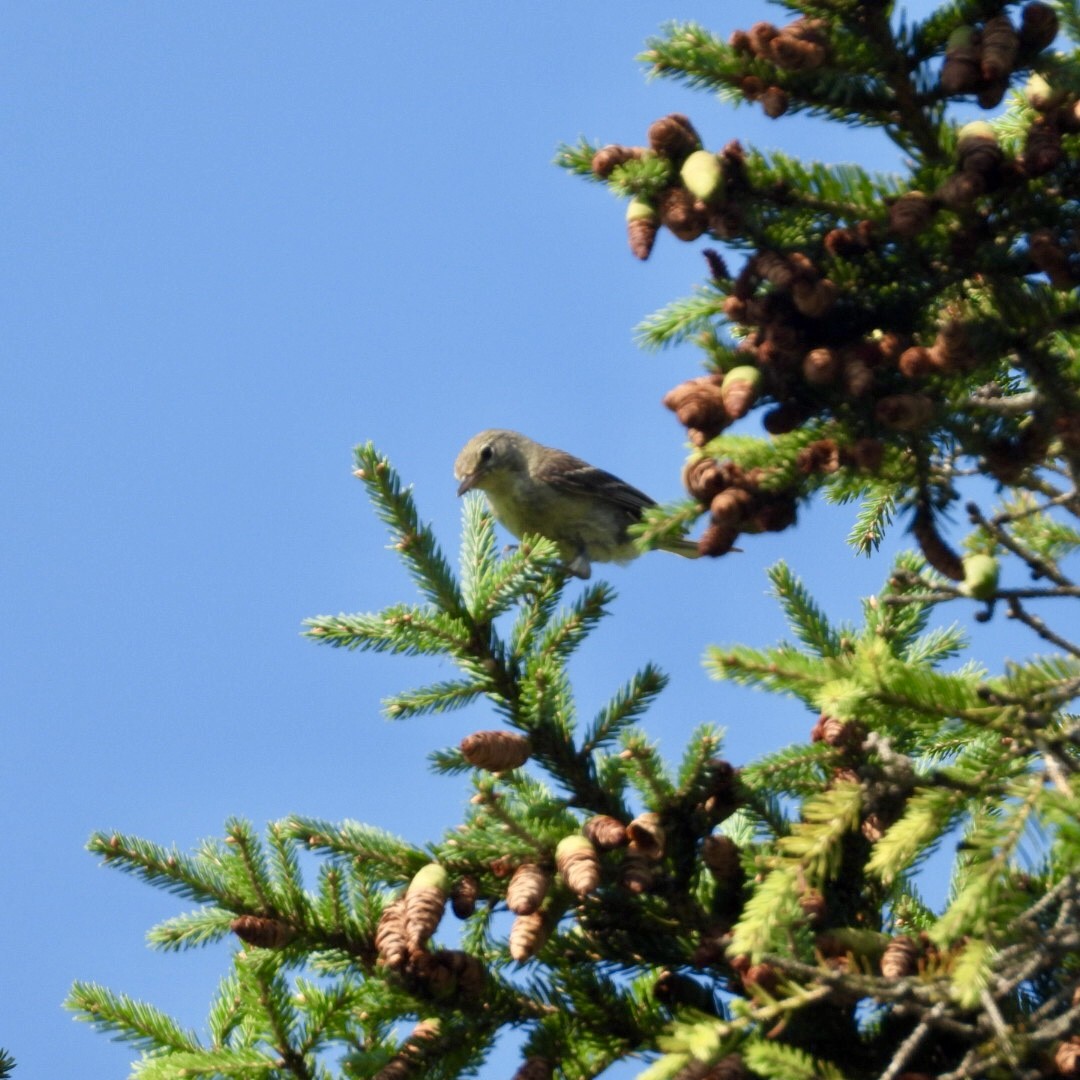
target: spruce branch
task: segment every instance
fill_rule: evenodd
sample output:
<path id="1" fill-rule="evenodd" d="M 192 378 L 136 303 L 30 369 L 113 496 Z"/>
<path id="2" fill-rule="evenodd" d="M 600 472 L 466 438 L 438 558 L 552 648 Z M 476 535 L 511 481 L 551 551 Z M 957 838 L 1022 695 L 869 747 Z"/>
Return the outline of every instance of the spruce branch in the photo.
<path id="1" fill-rule="evenodd" d="M 464 622 L 468 621 L 467 607 L 457 582 L 429 527 L 420 521 L 411 493 L 402 486 L 400 479 L 386 457 L 378 453 L 370 442 L 354 448 L 355 466 L 354 474 L 364 483 L 380 517 L 391 529 L 395 548 L 401 555 L 421 590 L 440 610 Z"/>

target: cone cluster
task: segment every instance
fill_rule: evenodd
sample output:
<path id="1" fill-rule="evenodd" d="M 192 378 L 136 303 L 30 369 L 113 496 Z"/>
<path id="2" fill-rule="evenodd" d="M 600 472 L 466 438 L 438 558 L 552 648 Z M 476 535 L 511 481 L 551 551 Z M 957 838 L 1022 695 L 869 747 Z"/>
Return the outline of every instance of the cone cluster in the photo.
<path id="1" fill-rule="evenodd" d="M 429 943 L 443 916 L 448 899 L 453 893 L 456 913 L 462 903 L 471 911 L 470 904 L 475 904 L 476 892 L 474 879 L 465 879 L 452 887 L 447 870 L 435 862 L 421 868 L 414 876 L 405 892 L 385 905 L 379 920 L 374 939 L 380 965 L 398 974 L 410 991 L 429 1000 L 444 1001 L 456 995 L 475 1000 L 482 996 L 486 979 L 486 968 L 479 958 L 462 950 L 429 949 Z"/>
<path id="2" fill-rule="evenodd" d="M 1053 41 L 1058 31 L 1058 16 L 1051 6 L 1036 0 L 1022 8 L 1020 27 L 1015 27 L 1007 14 L 1002 12 L 992 17 L 980 26 L 960 26 L 950 35 L 939 79 L 940 91 L 947 96 L 974 94 L 980 106 L 987 109 L 996 107 L 1003 98 L 1013 72 L 1026 65 Z"/>
<path id="3" fill-rule="evenodd" d="M 661 226 L 683 241 L 694 241 L 707 232 L 719 237 L 732 236 L 741 217 L 738 207 L 738 196 L 746 186 L 744 157 L 738 143 L 731 143 L 719 155 L 703 149 L 700 137 L 688 118 L 682 114 L 671 114 L 655 121 L 648 130 L 648 146 L 629 147 L 613 144 L 602 147 L 592 157 L 592 171 L 598 178 L 607 179 L 619 168 L 629 162 L 648 160 L 661 162 L 666 168 L 667 183 L 652 196 L 638 195 L 630 201 L 626 214 L 628 243 L 634 256 L 643 260 L 649 257 Z"/>
<path id="4" fill-rule="evenodd" d="M 764 20 L 754 24 L 747 30 L 735 30 L 728 42 L 736 55 L 745 58 L 747 67 L 736 83 L 747 101 L 760 103 L 765 114 L 774 119 L 783 115 L 789 107 L 789 94 L 780 84 L 780 73 L 791 74 L 816 71 L 828 62 L 831 50 L 825 21 L 803 16 L 782 28 Z M 770 67 L 776 69 L 775 82 L 762 75 Z"/>

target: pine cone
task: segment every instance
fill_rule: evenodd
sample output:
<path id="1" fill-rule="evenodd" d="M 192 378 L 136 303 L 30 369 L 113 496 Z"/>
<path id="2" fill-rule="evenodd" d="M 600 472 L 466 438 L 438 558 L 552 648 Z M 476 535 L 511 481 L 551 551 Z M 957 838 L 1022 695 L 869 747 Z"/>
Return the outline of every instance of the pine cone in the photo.
<path id="1" fill-rule="evenodd" d="M 707 214 L 703 204 L 696 202 L 695 197 L 685 187 L 669 187 L 659 197 L 657 205 L 660 222 L 679 239 L 688 242 L 698 239 L 706 230 L 708 222 Z"/>
<path id="2" fill-rule="evenodd" d="M 421 951 L 411 954 L 407 981 L 409 985 L 421 990 L 427 996 L 444 1000 L 454 995 L 470 1001 L 476 1001 L 482 998 L 487 982 L 486 968 L 481 958 L 462 950 L 438 950 L 430 953 Z"/>
<path id="3" fill-rule="evenodd" d="M 724 883 L 737 884 L 742 881 L 743 873 L 738 846 L 728 837 L 721 834 L 713 834 L 705 837 L 702 843 L 702 859 L 706 866 L 717 880 Z"/>
<path id="4" fill-rule="evenodd" d="M 765 413 L 762 418 L 763 427 L 769 434 L 776 435 L 786 434 L 796 429 L 809 418 L 811 412 L 804 404 L 792 401 L 783 403 Z"/>
<path id="5" fill-rule="evenodd" d="M 864 437 L 855 441 L 850 450 L 852 462 L 859 470 L 871 473 L 876 473 L 880 467 L 884 457 L 884 445 L 878 438 Z"/>
<path id="6" fill-rule="evenodd" d="M 519 915 L 512 925 L 508 941 L 510 957 L 519 963 L 523 963 L 532 957 L 542 948 L 551 932 L 545 918 L 540 912 L 527 915 Z"/>
<path id="7" fill-rule="evenodd" d="M 912 526 L 912 531 L 929 565 L 946 577 L 956 581 L 963 581 L 964 571 L 960 557 L 951 549 L 938 532 L 931 513 L 921 507 L 917 510 Z"/>
<path id="8" fill-rule="evenodd" d="M 701 148 L 701 139 L 687 116 L 682 114 L 674 113 L 654 121 L 648 131 L 648 139 L 651 147 L 658 155 L 668 158 L 677 163 L 681 163 L 690 153 Z"/>
<path id="9" fill-rule="evenodd" d="M 828 38 L 822 29 L 824 25 L 821 21 L 802 18 L 783 28 L 769 43 L 769 57 L 776 66 L 784 70 L 795 71 L 815 70 L 823 65 L 828 57 Z"/>
<path id="10" fill-rule="evenodd" d="M 843 721 L 835 717 L 822 714 L 812 736 L 812 741 L 823 741 L 828 745 L 839 748 L 856 749 L 861 746 L 866 736 L 865 728 L 855 721 Z"/>
<path id="11" fill-rule="evenodd" d="M 628 842 L 627 830 L 623 823 L 609 815 L 596 815 L 585 822 L 582 828 L 583 835 L 599 850 L 603 851 L 624 847 Z"/>
<path id="12" fill-rule="evenodd" d="M 949 38 L 939 80 L 940 89 L 948 96 L 970 93 L 976 90 L 982 78 L 980 60 L 979 35 L 977 30 L 969 26 L 962 26 L 953 31 Z"/>
<path id="13" fill-rule="evenodd" d="M 294 937 L 295 932 L 292 927 L 280 920 L 253 915 L 241 915 L 232 920 L 229 928 L 245 943 L 259 948 L 276 949 L 283 947 Z"/>
<path id="14" fill-rule="evenodd" d="M 740 79 L 739 87 L 744 96 L 750 103 L 759 100 L 766 88 L 764 81 L 758 76 L 751 74 L 747 74 Z"/>
<path id="15" fill-rule="evenodd" d="M 710 503 L 710 512 L 713 525 L 723 528 L 738 528 L 744 523 L 754 506 L 754 496 L 744 488 L 731 487 L 719 492 Z"/>
<path id="16" fill-rule="evenodd" d="M 665 845 L 665 831 L 660 822 L 660 816 L 653 812 L 646 812 L 633 819 L 627 827 L 630 851 L 655 861 L 663 857 Z"/>
<path id="17" fill-rule="evenodd" d="M 440 1024 L 437 1019 L 425 1019 L 417 1024 L 397 1054 L 374 1076 L 372 1080 L 408 1080 L 412 1077 L 418 1075 L 417 1071 L 423 1059 L 426 1043 L 428 1047 L 439 1036 Z"/>
<path id="18" fill-rule="evenodd" d="M 776 119 L 785 114 L 789 106 L 788 94 L 782 88 L 775 86 L 768 86 L 760 96 L 763 112 L 770 118 Z"/>
<path id="19" fill-rule="evenodd" d="M 730 48 L 737 54 L 745 56 L 753 56 L 754 52 L 751 41 L 750 35 L 745 31 L 737 28 L 729 37 L 728 42 Z"/>
<path id="20" fill-rule="evenodd" d="M 648 259 L 654 244 L 659 225 L 659 217 L 653 205 L 639 196 L 631 200 L 626 211 L 626 218 L 628 242 L 633 255 L 641 261 Z"/>
<path id="21" fill-rule="evenodd" d="M 400 970 L 406 963 L 409 951 L 406 936 L 405 911 L 406 903 L 403 895 L 385 906 L 380 916 L 375 935 L 375 944 L 380 964 L 393 970 Z"/>
<path id="22" fill-rule="evenodd" d="M 533 863 L 525 863 L 516 869 L 508 885 L 506 897 L 507 906 L 511 912 L 520 915 L 532 914 L 538 910 L 550 887 L 551 876 L 548 871 Z"/>
<path id="23" fill-rule="evenodd" d="M 926 229 L 930 223 L 934 212 L 933 201 L 920 191 L 911 191 L 900 196 L 889 208 L 889 227 L 892 232 L 904 238 L 911 238 Z"/>
<path id="24" fill-rule="evenodd" d="M 591 167 L 594 174 L 603 179 L 609 178 L 614 169 L 628 161 L 641 158 L 645 151 L 640 147 L 627 147 L 614 144 L 610 144 L 602 148 L 595 153 L 592 159 Z"/>
<path id="25" fill-rule="evenodd" d="M 777 252 L 769 250 L 761 250 L 752 258 L 752 273 L 759 278 L 768 282 L 776 288 L 782 290 L 789 290 L 795 279 L 795 269 L 785 256 Z"/>
<path id="26" fill-rule="evenodd" d="M 755 55 L 761 58 L 769 59 L 771 42 L 780 32 L 776 26 L 766 21 L 760 21 L 752 25 L 748 33 L 750 47 Z"/>
<path id="27" fill-rule="evenodd" d="M 469 918 L 475 911 L 476 901 L 479 894 L 479 883 L 476 878 L 470 875 L 465 875 L 454 883 L 450 895 L 452 910 L 456 917 L 463 920 Z"/>
<path id="28" fill-rule="evenodd" d="M 600 880 L 600 866 L 596 850 L 586 837 L 578 834 L 572 834 L 563 838 L 556 847 L 555 856 L 556 867 L 569 888 L 580 898 L 598 889 Z"/>
<path id="29" fill-rule="evenodd" d="M 834 439 L 820 439 L 808 444 L 797 453 L 795 463 L 798 470 L 805 475 L 823 474 L 827 475 L 838 471 L 842 464 L 840 448 Z"/>
<path id="30" fill-rule="evenodd" d="M 833 349 L 821 347 L 812 350 L 804 356 L 802 363 L 802 375 L 806 382 L 812 385 L 821 386 L 828 385 L 836 381 L 841 369 L 839 357 Z"/>
<path id="31" fill-rule="evenodd" d="M 1064 159 L 1060 130 L 1044 118 L 1037 118 L 1032 124 L 1027 133 L 1022 156 L 1022 161 L 1026 174 L 1030 177 L 1042 176 L 1056 168 Z"/>
<path id="32" fill-rule="evenodd" d="M 741 365 L 730 370 L 724 375 L 720 388 L 721 399 L 727 416 L 733 420 L 739 419 L 747 414 L 760 395 L 763 381 L 761 372 L 758 368 L 748 365 Z"/>
<path id="33" fill-rule="evenodd" d="M 1052 44 L 1059 31 L 1059 22 L 1057 13 L 1050 5 L 1034 0 L 1022 9 L 1019 36 L 1022 47 L 1029 52 L 1039 52 Z"/>
<path id="34" fill-rule="evenodd" d="M 729 485 L 729 473 L 716 459 L 704 456 L 689 459 L 684 466 L 682 472 L 682 482 L 688 493 L 704 505 L 709 504 L 714 496 Z"/>
<path id="35" fill-rule="evenodd" d="M 520 767 L 527 761 L 531 753 L 531 743 L 526 736 L 502 730 L 491 730 L 474 732 L 461 741 L 459 749 L 467 762 L 475 767 L 494 772 L 509 771 Z"/>
<path id="36" fill-rule="evenodd" d="M 512 1080 L 551 1080 L 554 1075 L 554 1065 L 545 1058 L 538 1056 L 530 1056 L 515 1073 Z"/>
<path id="37" fill-rule="evenodd" d="M 1019 37 L 1007 15 L 1000 14 L 988 20 L 983 27 L 981 42 L 981 70 L 983 78 L 990 83 L 1008 77 L 1014 69 L 1020 42 Z"/>
<path id="38" fill-rule="evenodd" d="M 687 191 L 703 204 L 721 200 L 723 195 L 724 181 L 722 165 L 717 155 L 705 150 L 696 150 L 687 157 L 680 170 L 680 180 Z"/>
<path id="39" fill-rule="evenodd" d="M 865 238 L 860 235 L 855 229 L 847 228 L 834 228 L 825 234 L 823 242 L 826 251 L 835 258 L 849 260 L 865 253 L 869 246 Z"/>
<path id="40" fill-rule="evenodd" d="M 704 530 L 698 540 L 697 547 L 699 554 L 704 557 L 719 557 L 731 551 L 739 535 L 739 530 L 733 527 L 711 523 Z"/>
<path id="41" fill-rule="evenodd" d="M 722 391 L 723 376 L 708 375 L 700 377 L 681 383 L 668 392 L 661 401 L 665 406 L 675 412 L 679 422 L 685 426 L 718 433 L 730 422 Z"/>
<path id="42" fill-rule="evenodd" d="M 1080 1077 L 1080 1036 L 1074 1036 L 1058 1044 L 1053 1055 L 1054 1066 L 1058 1075 L 1070 1079 Z"/>
<path id="43" fill-rule="evenodd" d="M 405 925 L 406 941 L 410 950 L 422 949 L 433 934 L 443 916 L 449 890 L 449 878 L 445 868 L 436 863 L 430 863 L 416 873 L 409 884 L 405 897 Z"/>
<path id="44" fill-rule="evenodd" d="M 993 127 L 985 121 L 973 121 L 963 126 L 958 133 L 957 154 L 960 167 L 962 171 L 981 174 L 990 184 L 1000 171 L 1004 156 Z"/>
<path id="45" fill-rule="evenodd" d="M 1060 108 L 1068 98 L 1067 92 L 1060 88 L 1052 86 L 1044 76 L 1036 72 L 1031 74 L 1025 86 L 1024 93 L 1029 105 L 1039 113 L 1049 114 Z"/>
<path id="46" fill-rule="evenodd" d="M 937 368 L 932 355 L 930 349 L 920 346 L 912 346 L 904 351 L 899 358 L 898 365 L 899 370 L 905 377 L 913 379 L 923 378 L 935 372 Z"/>
<path id="47" fill-rule="evenodd" d="M 637 851 L 629 851 L 624 857 L 620 867 L 620 884 L 630 892 L 637 895 L 647 892 L 652 888 L 655 880 L 655 872 L 653 862 Z"/>
<path id="48" fill-rule="evenodd" d="M 880 969 L 884 977 L 890 979 L 896 979 L 916 973 L 919 951 L 915 942 L 905 934 L 892 939 L 886 947 L 880 961 Z"/>
<path id="49" fill-rule="evenodd" d="M 780 532 L 794 525 L 797 519 L 797 503 L 793 496 L 782 494 L 776 494 L 762 498 L 750 519 L 748 531 L 765 532 Z"/>
<path id="50" fill-rule="evenodd" d="M 982 109 L 992 109 L 1001 103 L 1009 86 L 1009 76 L 1004 76 L 1000 79 L 984 83 L 975 98 Z"/>
<path id="51" fill-rule="evenodd" d="M 970 206 L 988 190 L 987 180 L 982 174 L 962 170 L 948 177 L 935 192 L 935 199 L 947 207 L 954 210 L 964 209 Z"/>

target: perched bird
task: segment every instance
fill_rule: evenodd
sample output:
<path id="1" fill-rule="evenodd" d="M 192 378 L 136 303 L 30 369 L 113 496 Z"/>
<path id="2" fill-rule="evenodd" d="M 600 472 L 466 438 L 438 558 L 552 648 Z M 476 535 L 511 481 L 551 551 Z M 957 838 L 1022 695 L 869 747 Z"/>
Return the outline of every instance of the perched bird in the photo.
<path id="1" fill-rule="evenodd" d="M 627 527 L 641 520 L 643 511 L 657 504 L 651 498 L 615 476 L 561 450 L 546 447 L 517 432 L 491 428 L 472 437 L 460 453 L 454 466 L 459 496 L 475 488 L 484 492 L 496 519 L 516 537 L 536 533 L 557 543 L 568 572 L 585 580 L 590 577 L 592 561 L 626 563 L 641 554 L 627 534 Z M 691 558 L 699 554 L 695 543 L 681 539 L 662 540 L 660 548 Z"/>

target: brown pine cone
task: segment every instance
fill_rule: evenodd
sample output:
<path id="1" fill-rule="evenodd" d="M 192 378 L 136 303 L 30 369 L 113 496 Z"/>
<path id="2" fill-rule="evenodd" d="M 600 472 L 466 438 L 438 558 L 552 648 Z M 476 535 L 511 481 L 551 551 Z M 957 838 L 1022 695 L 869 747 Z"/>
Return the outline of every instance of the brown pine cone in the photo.
<path id="1" fill-rule="evenodd" d="M 508 947 L 511 958 L 522 964 L 541 950 L 550 933 L 550 928 L 543 914 L 537 912 L 526 915 L 520 915 L 515 919 L 509 934 Z"/>
<path id="2" fill-rule="evenodd" d="M 252 915 L 242 915 L 233 919 L 229 928 L 245 943 L 259 948 L 276 949 L 281 948 L 293 938 L 295 931 L 288 924 L 276 919 Z"/>
<path id="3" fill-rule="evenodd" d="M 685 381 L 668 392 L 661 402 L 675 413 L 680 423 L 687 427 L 718 433 L 729 424 L 729 417 L 725 407 L 722 390 L 723 376 L 709 375 Z"/>
<path id="4" fill-rule="evenodd" d="M 706 230 L 708 223 L 707 211 L 703 204 L 697 203 L 693 195 L 684 187 L 669 187 L 658 197 L 657 206 L 660 222 L 679 239 L 688 242 L 698 239 Z"/>
<path id="5" fill-rule="evenodd" d="M 610 144 L 599 149 L 593 156 L 591 165 L 592 171 L 595 175 L 603 179 L 609 178 L 614 169 L 628 161 L 641 158 L 645 152 L 643 147 L 627 147 L 614 144 Z"/>
<path id="6" fill-rule="evenodd" d="M 703 839 L 701 852 L 703 861 L 712 874 L 718 881 L 735 884 L 740 883 L 744 875 L 740 859 L 739 847 L 728 837 L 721 834 L 712 834 Z"/>
<path id="7" fill-rule="evenodd" d="M 1048 4 L 1033 0 L 1033 2 L 1026 4 L 1021 12 L 1021 25 L 1019 31 L 1020 42 L 1024 49 L 1030 52 L 1039 52 L 1052 44 L 1059 30 L 1059 22 L 1057 12 Z"/>
<path id="8" fill-rule="evenodd" d="M 947 96 L 970 93 L 976 90 L 982 78 L 980 60 L 979 32 L 971 26 L 962 26 L 953 31 L 949 38 L 939 80 L 940 87 Z"/>
<path id="9" fill-rule="evenodd" d="M 600 866 L 596 850 L 587 838 L 579 834 L 572 834 L 559 841 L 555 853 L 555 862 L 559 873 L 569 888 L 580 898 L 598 889 L 600 880 Z"/>
<path id="10" fill-rule="evenodd" d="M 1042 176 L 1056 168 L 1064 159 L 1060 129 L 1045 118 L 1040 117 L 1033 122 L 1026 135 L 1022 157 L 1022 161 L 1026 174 L 1030 177 Z"/>
<path id="11" fill-rule="evenodd" d="M 983 26 L 981 41 L 981 70 L 983 78 L 989 82 L 993 82 L 1009 76 L 1014 69 L 1019 48 L 1020 39 L 1007 14 L 1000 14 L 988 20 Z"/>
<path id="12" fill-rule="evenodd" d="M 926 229 L 932 220 L 935 205 L 923 192 L 911 191 L 902 195 L 890 206 L 888 219 L 890 231 L 904 238 L 911 238 Z"/>
<path id="13" fill-rule="evenodd" d="M 916 943 L 905 934 L 892 939 L 886 947 L 880 961 L 880 969 L 884 977 L 890 979 L 896 979 L 916 973 L 919 953 Z"/>
<path id="14" fill-rule="evenodd" d="M 632 820 L 627 826 L 630 852 L 639 854 L 651 860 L 658 860 L 663 857 L 666 837 L 659 815 L 653 812 L 645 812 Z"/>
<path id="15" fill-rule="evenodd" d="M 454 883 L 450 895 L 452 909 L 456 917 L 460 919 L 467 919 L 474 913 L 479 890 L 479 883 L 476 878 L 470 875 L 465 875 Z"/>
<path id="16" fill-rule="evenodd" d="M 687 116 L 677 113 L 673 113 L 659 119 L 652 124 L 648 131 L 648 139 L 651 147 L 658 154 L 679 163 L 695 150 L 701 148 L 701 139 Z"/>
<path id="17" fill-rule="evenodd" d="M 609 815 L 596 815 L 585 822 L 582 828 L 583 835 L 600 851 L 611 850 L 625 846 L 628 842 L 627 830 L 624 824 L 617 819 Z"/>
<path id="18" fill-rule="evenodd" d="M 507 889 L 506 900 L 508 909 L 515 914 L 522 915 L 531 914 L 537 911 L 546 895 L 551 883 L 551 875 L 547 870 L 533 863 L 525 863 L 518 867 L 511 878 Z"/>
<path id="19" fill-rule="evenodd" d="M 512 1080 L 551 1080 L 554 1075 L 554 1065 L 545 1058 L 538 1056 L 531 1056 L 525 1060 L 521 1066 L 515 1073 Z"/>
<path id="20" fill-rule="evenodd" d="M 782 88 L 775 86 L 768 86 L 760 96 L 763 112 L 770 118 L 775 119 L 785 114 L 789 106 L 788 94 Z"/>
<path id="21" fill-rule="evenodd" d="M 527 737 L 519 734 L 502 730 L 491 730 L 474 732 L 461 741 L 459 748 L 466 761 L 475 767 L 494 772 L 501 772 L 518 768 L 526 762 L 531 754 L 531 743 Z"/>

